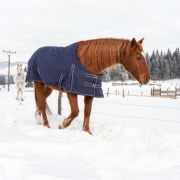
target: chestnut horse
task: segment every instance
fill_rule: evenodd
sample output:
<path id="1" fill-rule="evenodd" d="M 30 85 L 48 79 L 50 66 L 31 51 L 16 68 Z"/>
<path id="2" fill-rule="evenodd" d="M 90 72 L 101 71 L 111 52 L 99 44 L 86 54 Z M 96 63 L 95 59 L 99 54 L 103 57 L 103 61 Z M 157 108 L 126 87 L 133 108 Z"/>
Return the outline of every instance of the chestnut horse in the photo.
<path id="1" fill-rule="evenodd" d="M 89 77 L 93 76 L 100 79 L 99 75 L 101 76 L 106 69 L 117 64 L 121 64 L 141 85 L 146 84 L 150 81 L 150 72 L 143 54 L 143 50 L 142 43 L 144 38 L 138 41 L 134 37 L 132 40 L 124 39 L 104 38 L 106 39 L 97 39 L 91 40 L 81 41 L 77 43 L 76 53 L 78 61 L 91 73 Z M 41 115 L 42 113 L 43 125 L 50 128 L 46 113 L 51 113 L 46 102 L 46 98 L 51 94 L 53 90 L 58 90 L 62 89 L 67 95 L 71 109 L 70 115 L 58 126 L 59 129 L 63 129 L 69 126 L 74 119 L 78 116 L 79 112 L 77 96 L 79 93 L 73 92 L 69 90 L 58 84 L 46 83 L 42 76 L 50 76 L 56 77 L 52 70 L 48 75 L 48 67 L 55 62 L 51 58 L 50 61 L 51 61 L 46 67 L 46 72 L 35 67 L 31 64 L 35 64 L 37 59 L 38 58 L 45 59 L 46 55 L 44 50 L 43 53 L 44 57 L 41 58 L 41 55 L 37 55 L 37 53 L 31 57 L 34 57 L 33 63 L 29 59 L 28 66 L 28 71 L 29 75 L 27 73 L 26 81 L 34 81 L 35 95 L 37 111 L 35 117 L 36 115 L 37 124 L 41 124 Z M 92 135 L 89 125 L 93 99 L 95 96 L 87 94 L 79 94 L 84 95 L 84 102 L 85 106 L 84 111 L 84 120 L 82 129 Z M 38 79 L 28 77 L 33 71 L 37 70 L 34 74 L 40 74 Z M 77 79 L 76 83 L 80 83 L 81 79 Z M 101 90 L 101 83 L 97 86 Z M 74 68 L 72 68 L 70 73 L 74 72 Z M 47 64 L 43 61 L 45 63 L 40 63 L 44 66 Z M 57 77 L 62 80 L 62 77 Z M 69 86 L 68 81 L 66 86 Z M 68 61 L 66 58 L 64 61 Z"/>

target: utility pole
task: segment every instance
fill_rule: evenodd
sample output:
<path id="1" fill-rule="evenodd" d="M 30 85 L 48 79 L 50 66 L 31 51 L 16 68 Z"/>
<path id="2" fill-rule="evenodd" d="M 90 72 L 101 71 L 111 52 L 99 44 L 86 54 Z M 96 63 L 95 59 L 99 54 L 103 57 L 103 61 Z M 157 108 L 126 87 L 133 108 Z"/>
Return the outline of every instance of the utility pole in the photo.
<path id="1" fill-rule="evenodd" d="M 10 54 L 15 54 L 17 52 L 5 51 L 4 50 L 2 51 L 8 54 L 8 90 L 9 92 L 10 79 Z"/>

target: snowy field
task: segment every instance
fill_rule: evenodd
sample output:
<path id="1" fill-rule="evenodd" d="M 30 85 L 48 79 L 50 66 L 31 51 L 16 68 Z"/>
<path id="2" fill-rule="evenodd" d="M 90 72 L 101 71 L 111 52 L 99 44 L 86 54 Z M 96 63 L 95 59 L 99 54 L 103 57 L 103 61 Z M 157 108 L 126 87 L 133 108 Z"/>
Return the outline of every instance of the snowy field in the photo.
<path id="1" fill-rule="evenodd" d="M 83 97 L 79 95 L 79 99 L 80 114 L 67 129 L 61 130 L 57 129 L 57 127 L 69 113 L 69 105 L 65 94 L 63 94 L 62 103 L 62 116 L 57 114 L 57 106 L 58 92 L 54 91 L 48 99 L 48 103 L 54 114 L 48 117 L 51 129 L 36 124 L 34 115 L 35 111 L 35 106 L 33 89 L 27 88 L 24 94 L 24 102 L 15 100 L 16 94 L 16 89 L 14 85 L 10 85 L 10 92 L 0 86 L 0 180 L 97 180 L 180 180 L 180 98 L 175 99 L 143 96 L 119 96 L 111 95 L 102 99 L 94 99 L 90 125 L 92 136 L 82 131 L 83 115 Z M 111 87 L 111 83 L 107 83 L 102 85 L 105 92 L 109 86 L 113 93 L 118 88 L 123 87 Z M 143 88 L 148 90 L 149 86 L 144 86 Z M 172 84 L 166 84 L 168 87 Z"/>

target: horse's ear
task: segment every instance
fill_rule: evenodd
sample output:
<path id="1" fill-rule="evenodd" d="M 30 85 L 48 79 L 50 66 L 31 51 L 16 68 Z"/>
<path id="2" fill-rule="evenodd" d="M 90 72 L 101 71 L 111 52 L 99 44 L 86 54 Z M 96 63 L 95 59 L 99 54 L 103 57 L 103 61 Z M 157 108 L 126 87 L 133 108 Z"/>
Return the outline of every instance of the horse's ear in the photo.
<path id="1" fill-rule="evenodd" d="M 144 39 L 143 37 L 142 39 L 138 41 L 141 45 Z"/>
<path id="2" fill-rule="evenodd" d="M 19 64 L 16 65 L 19 66 Z"/>
<path id="3" fill-rule="evenodd" d="M 19 65 L 22 67 L 22 64 Z"/>
<path id="4" fill-rule="evenodd" d="M 135 44 L 136 46 L 136 42 L 137 43 L 135 38 L 134 37 L 131 41 L 131 46 L 132 48 Z"/>

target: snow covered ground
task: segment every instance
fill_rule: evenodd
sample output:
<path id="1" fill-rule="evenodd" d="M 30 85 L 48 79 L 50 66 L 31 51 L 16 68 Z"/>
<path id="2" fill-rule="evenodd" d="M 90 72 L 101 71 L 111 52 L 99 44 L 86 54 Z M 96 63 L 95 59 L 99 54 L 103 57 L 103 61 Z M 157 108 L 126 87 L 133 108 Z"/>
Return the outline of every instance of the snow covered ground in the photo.
<path id="1" fill-rule="evenodd" d="M 16 89 L 14 85 L 11 85 L 10 92 L 0 86 L 1 89 L 0 94 L 0 180 L 34 180 L 38 179 L 49 180 L 142 180 L 180 180 L 180 98 L 175 99 L 165 98 L 158 98 L 135 96 L 124 96 L 126 97 L 111 95 L 102 99 L 94 99 L 90 125 L 93 136 L 82 131 L 83 113 L 83 97 L 79 95 L 79 99 L 80 114 L 67 129 L 61 130 L 57 129 L 58 124 L 69 114 L 69 105 L 65 94 L 63 94 L 62 103 L 62 116 L 57 115 L 57 104 L 58 92 L 54 91 L 52 95 L 48 98 L 48 103 L 54 114 L 48 117 L 50 123 L 51 129 L 36 124 L 34 115 L 35 111 L 35 107 L 33 89 L 27 89 L 24 93 L 24 102 L 15 100 L 16 94 Z M 103 85 L 104 90 L 111 85 L 107 83 Z M 145 88 L 151 87 L 147 85 Z"/>

